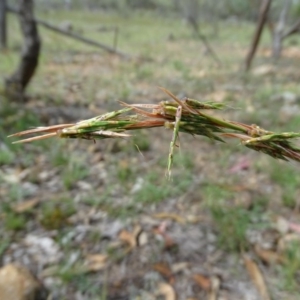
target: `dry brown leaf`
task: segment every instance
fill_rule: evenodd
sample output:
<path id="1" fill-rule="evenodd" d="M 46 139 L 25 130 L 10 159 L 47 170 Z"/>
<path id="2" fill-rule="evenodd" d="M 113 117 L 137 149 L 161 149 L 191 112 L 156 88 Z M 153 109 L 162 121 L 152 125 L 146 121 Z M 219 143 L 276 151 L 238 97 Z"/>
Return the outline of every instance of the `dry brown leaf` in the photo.
<path id="1" fill-rule="evenodd" d="M 246 268 L 251 278 L 260 294 L 263 300 L 271 300 L 265 282 L 264 278 L 256 263 L 252 260 L 246 255 L 244 255 L 243 258 Z"/>
<path id="2" fill-rule="evenodd" d="M 131 249 L 135 248 L 137 244 L 135 236 L 133 234 L 126 230 L 122 230 L 119 234 L 119 239 L 130 246 Z"/>
<path id="3" fill-rule="evenodd" d="M 211 279 L 201 274 L 194 274 L 192 277 L 195 282 L 204 290 L 208 292 L 211 290 L 212 286 Z"/>
<path id="4" fill-rule="evenodd" d="M 169 281 L 169 283 L 173 284 L 174 282 L 174 278 L 173 273 L 171 269 L 168 264 L 164 263 L 158 263 L 153 265 L 153 269 L 161 274 L 165 279 Z"/>
<path id="5" fill-rule="evenodd" d="M 218 293 L 220 288 L 220 280 L 217 276 L 213 276 L 210 278 L 211 284 L 211 289 L 208 294 L 208 300 L 217 300 Z"/>
<path id="6" fill-rule="evenodd" d="M 197 215 L 190 215 L 192 214 L 186 216 L 186 220 L 189 224 L 190 223 L 194 224 L 199 222 L 202 221 L 202 218 Z"/>
<path id="7" fill-rule="evenodd" d="M 258 245 L 255 245 L 254 250 L 257 256 L 264 262 L 270 265 L 273 264 L 281 264 L 285 261 L 283 256 L 274 251 L 268 250 L 262 248 Z"/>
<path id="8" fill-rule="evenodd" d="M 125 243 L 129 245 L 130 249 L 134 249 L 137 245 L 137 238 L 138 236 L 141 232 L 141 228 L 138 224 L 134 229 L 133 232 L 130 232 L 126 230 L 122 230 L 119 234 L 119 239 Z"/>
<path id="9" fill-rule="evenodd" d="M 176 294 L 172 286 L 166 283 L 160 283 L 158 286 L 158 290 L 156 294 L 157 296 L 161 295 L 164 296 L 165 300 L 176 300 Z"/>
<path id="10" fill-rule="evenodd" d="M 98 271 L 106 267 L 107 261 L 108 256 L 104 254 L 88 254 L 86 258 L 86 271 Z"/>
<path id="11" fill-rule="evenodd" d="M 188 268 L 190 264 L 187 262 L 177 262 L 179 263 L 172 264 L 171 267 L 172 273 L 175 274 L 180 272 L 183 271 Z"/>
<path id="12" fill-rule="evenodd" d="M 133 233 L 136 235 L 140 234 L 140 233 L 142 230 L 141 226 L 138 224 L 134 226 Z"/>
<path id="13" fill-rule="evenodd" d="M 36 206 L 39 202 L 39 199 L 35 198 L 35 199 L 24 201 L 20 203 L 15 204 L 12 208 L 14 212 L 18 213 L 22 213 L 27 211 L 31 209 Z"/>
<path id="14" fill-rule="evenodd" d="M 174 213 L 162 212 L 160 213 L 155 214 L 151 217 L 159 219 L 172 219 L 170 220 L 175 221 L 182 224 L 185 224 L 185 219 L 180 216 Z"/>

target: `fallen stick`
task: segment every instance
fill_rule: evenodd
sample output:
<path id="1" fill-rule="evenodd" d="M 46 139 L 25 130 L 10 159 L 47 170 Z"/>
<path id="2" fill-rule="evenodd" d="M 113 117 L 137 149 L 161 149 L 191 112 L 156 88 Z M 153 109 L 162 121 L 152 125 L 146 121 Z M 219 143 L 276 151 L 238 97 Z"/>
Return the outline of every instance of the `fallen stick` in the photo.
<path id="1" fill-rule="evenodd" d="M 74 39 L 80 41 L 84 43 L 104 50 L 110 53 L 118 55 L 123 58 L 129 59 L 131 56 L 125 53 L 118 50 L 114 47 L 111 47 L 102 43 L 91 40 L 69 31 L 65 30 L 62 29 L 49 23 L 35 17 L 34 21 L 38 24 L 50 30 L 54 31 L 58 33 Z M 19 15 L 20 14 L 21 14 L 17 9 L 7 5 L 6 8 L 8 12 Z"/>

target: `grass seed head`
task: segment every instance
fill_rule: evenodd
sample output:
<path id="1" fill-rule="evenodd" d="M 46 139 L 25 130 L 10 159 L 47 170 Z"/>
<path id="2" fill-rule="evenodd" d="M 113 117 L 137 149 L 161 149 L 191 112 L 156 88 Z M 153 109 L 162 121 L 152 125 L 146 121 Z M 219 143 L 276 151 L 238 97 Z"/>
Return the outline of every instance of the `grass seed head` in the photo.
<path id="1" fill-rule="evenodd" d="M 20 137 L 28 135 L 37 135 L 13 143 L 30 142 L 56 136 L 62 138 L 77 138 L 93 140 L 97 139 L 116 138 L 121 138 L 131 136 L 125 131 L 132 130 L 137 130 L 145 128 L 164 127 L 173 130 L 173 136 L 170 147 L 168 170 L 172 167 L 173 153 L 177 137 L 179 132 L 205 136 L 213 140 L 224 142 L 222 137 L 239 139 L 243 145 L 250 149 L 264 153 L 278 159 L 300 161 L 300 149 L 290 141 L 300 137 L 300 133 L 291 132 L 277 133 L 265 130 L 256 125 L 249 125 L 233 121 L 229 121 L 215 117 L 203 112 L 212 109 L 221 109 L 226 105 L 216 102 L 202 102 L 192 99 L 187 98 L 183 100 L 179 99 L 168 90 L 161 88 L 172 100 L 167 101 L 163 101 L 158 104 L 130 104 L 121 103 L 125 108 L 115 111 L 106 113 L 90 119 L 81 121 L 74 124 L 63 124 L 26 130 L 9 136 L 12 137 Z"/>

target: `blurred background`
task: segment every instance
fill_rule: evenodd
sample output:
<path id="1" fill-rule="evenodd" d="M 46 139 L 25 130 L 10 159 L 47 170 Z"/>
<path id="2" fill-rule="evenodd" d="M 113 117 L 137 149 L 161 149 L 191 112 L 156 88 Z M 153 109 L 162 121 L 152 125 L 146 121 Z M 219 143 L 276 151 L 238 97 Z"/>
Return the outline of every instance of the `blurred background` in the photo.
<path id="1" fill-rule="evenodd" d="M 273 132 L 299 131 L 300 119 L 300 0 L 250 0 L 152 0 L 20 1 L 0 0 L 0 264 L 0 299 L 64 299 L 69 300 L 124 299 L 211 299 L 242 300 L 299 299 L 300 285 L 300 182 L 299 163 L 279 161 L 241 146 L 239 142 L 215 143 L 206 138 L 180 134 L 170 181 L 165 177 L 172 130 L 161 128 L 137 131 L 129 138 L 98 141 L 52 139 L 24 144 L 12 144 L 15 139 L 6 137 L 13 133 L 35 127 L 74 122 L 119 109 L 119 101 L 144 104 L 170 100 L 158 87 L 162 85 L 180 98 L 188 97 L 202 101 L 213 101 L 228 104 L 217 115 L 229 120 L 257 125 Z M 22 288 L 23 281 L 28 284 L 30 293 Z M 10 288 L 15 287 L 13 296 Z"/>

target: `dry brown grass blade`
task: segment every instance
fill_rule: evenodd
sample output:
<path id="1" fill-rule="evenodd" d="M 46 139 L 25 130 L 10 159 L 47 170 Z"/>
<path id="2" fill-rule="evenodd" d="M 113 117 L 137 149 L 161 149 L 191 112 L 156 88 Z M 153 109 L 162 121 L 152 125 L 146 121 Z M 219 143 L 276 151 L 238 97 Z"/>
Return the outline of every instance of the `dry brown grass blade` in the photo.
<path id="1" fill-rule="evenodd" d="M 169 96 L 176 102 L 185 109 L 193 114 L 201 114 L 200 112 L 191 108 L 184 103 L 184 101 L 182 101 L 179 99 L 173 94 L 168 90 L 162 87 L 158 87 Z"/>
<path id="2" fill-rule="evenodd" d="M 21 140 L 13 142 L 12 143 L 14 144 L 25 143 L 39 140 L 46 139 L 48 138 L 57 136 L 57 133 L 56 132 L 52 132 L 52 133 L 45 134 L 40 136 L 33 137 Z"/>
<path id="3" fill-rule="evenodd" d="M 70 127 L 76 125 L 74 124 L 58 124 L 60 125 L 56 125 L 44 127 L 38 127 L 36 128 L 23 131 L 7 136 L 10 137 L 17 137 L 30 134 L 37 133 L 54 132 L 55 132 L 58 130 Z"/>
<path id="4" fill-rule="evenodd" d="M 123 106 L 131 108 L 134 107 L 148 109 L 156 109 L 160 108 L 160 104 L 135 104 L 137 103 L 133 104 L 129 104 L 122 101 L 119 101 L 119 103 Z"/>
<path id="5" fill-rule="evenodd" d="M 249 140 L 250 138 L 250 137 L 244 134 L 238 133 L 220 133 L 220 135 L 226 137 L 237 138 L 243 141 Z"/>
<path id="6" fill-rule="evenodd" d="M 130 108 L 138 114 L 147 117 L 154 118 L 158 118 L 165 119 L 165 117 L 155 113 L 151 113 L 142 109 L 135 105 L 127 104 L 123 102 L 120 102 L 122 105 L 127 107 Z M 144 108 L 148 108 L 146 104 L 146 107 L 142 107 Z M 156 108 L 158 108 L 161 106 L 156 106 Z"/>
<path id="7" fill-rule="evenodd" d="M 267 265 L 282 264 L 285 262 L 285 259 L 283 255 L 278 253 L 274 251 L 268 250 L 262 248 L 258 245 L 255 245 L 254 250 L 256 254 L 263 262 L 269 264 Z"/>
<path id="8" fill-rule="evenodd" d="M 134 124 L 128 125 L 126 127 L 127 130 L 135 129 L 148 128 L 159 127 L 163 127 L 165 123 L 165 121 L 163 120 L 145 120 Z"/>

